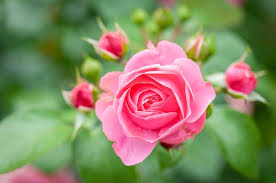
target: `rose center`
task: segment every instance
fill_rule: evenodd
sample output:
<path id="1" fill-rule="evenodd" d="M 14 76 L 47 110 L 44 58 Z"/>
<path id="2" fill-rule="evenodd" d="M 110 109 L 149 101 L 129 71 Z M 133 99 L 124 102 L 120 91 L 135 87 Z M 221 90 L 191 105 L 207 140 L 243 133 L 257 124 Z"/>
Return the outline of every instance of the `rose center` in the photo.
<path id="1" fill-rule="evenodd" d="M 160 96 L 158 95 L 155 95 L 145 98 L 144 102 L 143 100 L 143 105 L 145 109 L 147 109 L 151 107 L 151 105 L 155 103 L 156 102 L 158 102 L 162 100 Z"/>

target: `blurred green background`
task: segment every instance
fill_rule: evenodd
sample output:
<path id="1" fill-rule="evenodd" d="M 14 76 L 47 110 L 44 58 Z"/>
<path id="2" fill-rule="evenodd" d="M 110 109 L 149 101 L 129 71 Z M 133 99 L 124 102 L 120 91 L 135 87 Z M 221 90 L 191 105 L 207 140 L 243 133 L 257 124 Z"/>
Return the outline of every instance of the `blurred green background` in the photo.
<path id="1" fill-rule="evenodd" d="M 150 13 L 160 6 L 160 2 L 155 0 L 29 0 L 1 0 L 0 5 L 0 120 L 13 111 L 32 106 L 66 107 L 61 96 L 60 90 L 71 88 L 75 79 L 75 68 L 81 66 L 85 52 L 99 59 L 90 45 L 81 40 L 81 37 L 99 38 L 101 32 L 96 22 L 96 17 L 101 17 L 106 25 L 112 29 L 114 20 L 118 22 L 125 30 L 129 37 L 133 47 L 139 47 L 142 41 L 138 34 L 138 29 L 129 19 L 131 12 L 136 8 L 144 8 Z M 242 8 L 230 8 L 217 0 L 191 0 L 186 3 L 190 3 L 193 10 L 193 19 L 184 25 L 184 32 L 176 42 L 183 44 L 187 36 L 194 34 L 202 24 L 204 30 L 216 33 L 217 53 L 203 68 L 204 73 L 213 73 L 217 71 L 224 71 L 228 65 L 238 59 L 249 45 L 253 52 L 249 56 L 248 61 L 256 71 L 263 69 L 267 70 L 268 74 L 259 80 L 258 91 L 269 100 L 270 105 L 256 104 L 254 117 L 262 135 L 263 143 L 263 149 L 260 156 L 261 174 L 261 182 L 276 182 L 276 176 L 275 172 L 276 166 L 276 94 L 276 0 L 248 0 Z M 250 182 L 231 169 L 221 158 L 221 153 L 212 140 L 208 140 L 209 136 L 203 133 L 196 139 L 205 145 L 204 148 L 194 145 L 191 158 L 186 158 L 183 173 L 175 173 L 174 179 L 179 182 Z M 104 63 L 104 72 L 121 67 L 108 63 Z M 222 103 L 219 95 L 216 103 Z M 173 171 L 178 172 L 179 167 Z M 131 54 L 136 50 L 132 49 Z"/>

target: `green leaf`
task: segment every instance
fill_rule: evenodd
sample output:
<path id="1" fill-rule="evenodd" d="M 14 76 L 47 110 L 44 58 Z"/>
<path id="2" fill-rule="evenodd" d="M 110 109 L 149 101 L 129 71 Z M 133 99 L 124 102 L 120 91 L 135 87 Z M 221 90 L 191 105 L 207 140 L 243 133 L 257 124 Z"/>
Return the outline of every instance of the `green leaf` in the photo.
<path id="1" fill-rule="evenodd" d="M 248 100 L 251 101 L 258 101 L 263 103 L 268 104 L 267 100 L 258 93 L 257 92 L 253 92 L 249 95 L 248 96 Z"/>
<path id="2" fill-rule="evenodd" d="M 224 87 L 226 86 L 225 81 L 225 74 L 220 72 L 219 73 L 215 73 L 211 75 L 206 76 L 206 80 L 210 82 L 212 83 L 210 84 L 212 84 L 219 87 Z"/>
<path id="3" fill-rule="evenodd" d="M 251 117 L 245 114 L 229 109 L 228 107 L 221 106 L 215 108 L 214 113 L 207 121 L 206 128 L 210 135 L 213 136 L 220 146 L 225 157 L 229 164 L 236 170 L 245 176 L 252 179 L 257 179 L 258 175 L 258 157 L 260 142 L 260 135 L 258 130 L 254 122 Z"/>
<path id="4" fill-rule="evenodd" d="M 192 9 L 192 17 L 196 19 L 199 22 L 204 25 L 219 26 L 225 26 L 234 25 L 240 23 L 243 18 L 242 10 L 238 8 L 225 1 L 219 0 L 188 0 L 187 3 Z"/>
<path id="5" fill-rule="evenodd" d="M 183 152 L 177 148 L 175 148 L 167 149 L 161 146 L 162 145 L 158 145 L 154 148 L 156 148 L 156 152 L 160 168 L 161 171 L 165 170 L 165 169 L 173 167 L 177 165 L 182 158 L 183 156 Z"/>
<path id="6" fill-rule="evenodd" d="M 118 157 L 117 157 L 112 148 L 112 143 L 108 142 L 102 131 L 98 129 L 90 133 L 86 130 L 81 131 L 81 132 L 77 137 L 74 150 L 75 164 L 82 181 L 85 183 L 97 182 L 106 183 L 118 182 L 122 183 L 124 182 L 128 183 L 133 181 L 136 177 L 135 174 L 135 170 L 133 166 L 131 167 L 125 166 Z"/>
<path id="7" fill-rule="evenodd" d="M 72 154 L 72 146 L 71 142 L 66 142 L 55 148 L 48 153 L 43 156 L 34 162 L 34 165 L 45 172 L 50 173 L 52 173 L 61 168 L 63 168 L 66 166 L 70 165 L 73 159 Z"/>
<path id="8" fill-rule="evenodd" d="M 204 182 L 208 181 L 213 182 L 218 179 L 221 174 L 223 169 L 224 163 L 221 152 L 219 148 L 213 139 L 207 134 L 205 128 L 201 133 L 195 136 L 194 140 L 186 141 L 183 145 L 183 149 L 184 153 L 183 158 L 178 165 L 175 171 L 179 175 L 194 181 Z"/>
<path id="9" fill-rule="evenodd" d="M 174 178 L 174 169 L 170 166 L 176 163 L 173 160 L 169 155 L 167 151 L 158 145 L 153 151 L 144 161 L 139 164 L 135 166 L 137 174 L 137 182 L 146 183 L 172 183 Z M 168 161 L 169 166 L 164 166 L 164 162 L 165 164 L 167 159 Z M 164 157 L 163 161 L 162 158 L 162 153 Z"/>
<path id="10" fill-rule="evenodd" d="M 58 113 L 49 110 L 43 109 L 36 109 L 34 110 L 26 110 L 15 113 L 3 120 L 0 126 L 0 145 L 1 149 L 0 154 L 0 173 L 4 173 L 13 170 L 33 161 L 40 157 L 53 148 L 62 143 L 69 138 L 72 132 L 72 128 L 61 121 L 58 117 Z"/>
<path id="11" fill-rule="evenodd" d="M 257 101 L 261 102 L 265 104 L 269 104 L 268 103 L 265 98 L 263 98 L 260 94 L 256 92 L 252 92 L 251 94 L 247 95 L 243 93 L 232 90 L 228 88 L 227 91 L 227 93 L 231 96 L 235 98 L 238 98 L 253 102 Z"/>

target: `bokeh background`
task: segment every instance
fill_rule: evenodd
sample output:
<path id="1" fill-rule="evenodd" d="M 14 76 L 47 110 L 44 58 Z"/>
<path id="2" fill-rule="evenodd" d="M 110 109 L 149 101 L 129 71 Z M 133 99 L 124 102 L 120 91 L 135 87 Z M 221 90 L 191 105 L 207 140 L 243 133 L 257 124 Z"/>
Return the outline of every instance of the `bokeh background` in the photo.
<path id="1" fill-rule="evenodd" d="M 144 8 L 150 13 L 165 2 L 169 3 L 173 1 L 145 0 L 17 0 L 1 0 L 0 5 L 0 120 L 15 110 L 33 106 L 39 107 L 43 106 L 56 107 L 65 107 L 60 91 L 72 87 L 75 80 L 75 68 L 80 66 L 86 53 L 99 59 L 90 45 L 81 40 L 81 37 L 90 37 L 97 39 L 102 34 L 96 22 L 96 17 L 101 17 L 103 21 L 111 29 L 115 20 L 125 29 L 134 48 L 138 50 L 142 41 L 138 34 L 138 29 L 130 20 L 129 16 L 135 8 Z M 270 104 L 269 106 L 257 103 L 255 107 L 254 117 L 262 135 L 263 149 L 260 156 L 260 163 L 261 169 L 260 178 L 261 182 L 274 183 L 276 178 L 276 96 L 276 0 L 248 0 L 244 4 L 232 9 L 219 2 L 224 0 L 195 0 L 190 3 L 193 10 L 193 19 L 185 24 L 184 32 L 177 41 L 181 45 L 188 36 L 194 34 L 202 26 L 204 30 L 216 33 L 217 53 L 203 69 L 204 73 L 212 73 L 218 71 L 224 71 L 228 65 L 238 59 L 249 45 L 253 52 L 249 56 L 248 61 L 256 71 L 266 69 L 269 73 L 259 80 L 258 92 L 267 98 Z M 251 182 L 231 169 L 223 159 L 220 150 L 203 132 L 198 139 L 204 146 L 200 145 L 193 147 L 192 156 L 184 161 L 184 170 L 174 176 L 175 182 Z M 71 162 L 70 145 L 65 144 L 63 148 L 55 151 L 48 158 L 56 157 L 58 163 L 63 164 Z M 115 64 L 102 62 L 104 67 L 104 72 L 121 68 Z M 49 160 L 45 156 L 35 164 L 44 164 Z M 222 96 L 218 96 L 217 103 L 223 103 Z M 177 167 L 174 172 L 181 171 Z"/>

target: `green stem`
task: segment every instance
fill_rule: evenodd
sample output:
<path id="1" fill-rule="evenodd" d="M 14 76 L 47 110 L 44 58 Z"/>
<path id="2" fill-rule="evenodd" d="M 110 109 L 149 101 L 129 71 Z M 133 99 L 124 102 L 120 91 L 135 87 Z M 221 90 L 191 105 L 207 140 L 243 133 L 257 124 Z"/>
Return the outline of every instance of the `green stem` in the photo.
<path id="1" fill-rule="evenodd" d="M 74 140 L 77 135 L 79 130 L 83 124 L 86 118 L 86 115 L 82 112 L 78 111 L 77 116 L 76 114 L 76 119 L 74 128 L 71 139 Z"/>
<path id="2" fill-rule="evenodd" d="M 175 41 L 182 31 L 182 26 L 179 22 L 178 24 L 176 24 L 172 32 L 169 40 L 173 42 Z"/>

